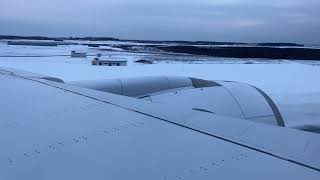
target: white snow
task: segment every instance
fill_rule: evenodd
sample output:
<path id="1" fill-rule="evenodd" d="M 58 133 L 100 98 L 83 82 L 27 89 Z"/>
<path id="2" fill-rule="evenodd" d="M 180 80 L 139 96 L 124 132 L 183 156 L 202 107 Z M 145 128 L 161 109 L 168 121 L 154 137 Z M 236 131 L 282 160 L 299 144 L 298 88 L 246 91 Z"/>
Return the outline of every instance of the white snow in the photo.
<path id="1" fill-rule="evenodd" d="M 320 110 L 318 110 L 320 106 L 320 85 L 319 81 L 320 73 L 320 66 L 312 66 L 318 62 L 311 63 L 303 61 L 293 62 L 289 61 L 270 63 L 243 64 L 242 60 L 233 59 L 226 64 L 220 63 L 221 59 L 217 58 L 215 63 L 209 62 L 203 62 L 195 64 L 179 62 L 163 61 L 148 65 L 137 64 L 132 62 L 142 57 L 144 54 L 133 54 L 122 52 L 101 52 L 104 54 L 112 54 L 117 57 L 126 58 L 129 64 L 127 67 L 92 66 L 91 61 L 93 57 L 83 58 L 71 58 L 68 56 L 54 56 L 57 55 L 69 55 L 71 50 L 85 51 L 93 55 L 100 52 L 96 49 L 80 45 L 49 47 L 9 46 L 4 44 L 0 44 L 0 63 L 0 67 L 9 67 L 61 78 L 66 81 L 102 79 L 108 79 L 124 77 L 131 77 L 161 75 L 177 75 L 214 80 L 229 80 L 247 83 L 255 86 L 265 91 L 276 103 L 280 108 L 280 110 L 288 112 L 295 109 L 295 112 L 305 115 L 312 115 L 312 119 L 320 119 Z M 2 56 L 15 56 L 17 55 L 55 55 L 52 57 L 1 57 Z"/>

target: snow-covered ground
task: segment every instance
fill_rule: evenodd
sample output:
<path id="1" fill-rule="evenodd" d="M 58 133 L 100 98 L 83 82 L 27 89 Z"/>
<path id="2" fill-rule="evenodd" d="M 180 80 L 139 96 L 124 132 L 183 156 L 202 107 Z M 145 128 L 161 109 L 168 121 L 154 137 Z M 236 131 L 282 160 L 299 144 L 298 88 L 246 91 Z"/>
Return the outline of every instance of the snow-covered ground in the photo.
<path id="1" fill-rule="evenodd" d="M 181 61 L 181 57 L 176 56 L 179 61 L 173 61 L 175 57 L 163 55 L 155 64 L 145 65 L 134 63 L 134 61 L 151 55 L 122 52 L 106 51 L 100 51 L 95 48 L 89 48 L 86 46 L 77 45 L 50 47 L 14 46 L 9 46 L 5 44 L 0 44 L 0 67 L 10 67 L 61 78 L 66 81 L 104 79 L 124 77 L 131 77 L 161 75 L 177 75 L 214 80 L 227 80 L 238 81 L 251 84 L 263 90 L 272 97 L 284 115 L 286 120 L 291 118 L 300 116 L 306 120 L 320 120 L 320 85 L 319 81 L 320 73 L 320 67 L 318 62 L 300 61 L 266 61 L 258 62 L 254 60 L 250 60 L 211 58 L 205 61 L 194 61 L 198 56 L 189 57 L 193 61 Z M 124 67 L 92 66 L 91 64 L 92 56 L 85 58 L 70 58 L 69 55 L 71 50 L 86 52 L 90 55 L 101 54 L 124 58 L 128 60 L 128 66 Z M 47 56 L 45 57 L 16 57 L 18 56 Z M 203 57 L 198 58 L 203 59 Z"/>

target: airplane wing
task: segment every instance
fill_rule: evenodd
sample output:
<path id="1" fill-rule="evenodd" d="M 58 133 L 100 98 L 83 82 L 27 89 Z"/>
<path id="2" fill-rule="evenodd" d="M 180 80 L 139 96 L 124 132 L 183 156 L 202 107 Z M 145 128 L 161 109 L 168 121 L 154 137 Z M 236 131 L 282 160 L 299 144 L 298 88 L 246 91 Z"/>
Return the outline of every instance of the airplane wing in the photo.
<path id="1" fill-rule="evenodd" d="M 163 104 L 64 84 L 58 79 L 52 79 L 11 69 L 0 69 L 0 80 L 1 84 L 0 97 L 0 179 L 12 180 L 29 179 L 37 180 L 104 179 L 214 179 L 316 179 L 320 179 L 320 157 L 318 153 L 320 149 L 320 143 L 318 134 L 287 128 L 240 120 L 234 117 L 230 117 L 193 109 L 188 107 L 176 108 L 174 104 Z"/>

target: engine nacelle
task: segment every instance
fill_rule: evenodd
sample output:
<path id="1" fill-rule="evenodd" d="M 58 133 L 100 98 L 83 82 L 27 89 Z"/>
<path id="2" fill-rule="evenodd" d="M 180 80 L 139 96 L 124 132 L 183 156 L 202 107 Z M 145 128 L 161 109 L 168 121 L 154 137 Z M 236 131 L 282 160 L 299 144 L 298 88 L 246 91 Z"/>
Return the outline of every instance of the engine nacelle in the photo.
<path id="1" fill-rule="evenodd" d="M 184 108 L 213 113 L 257 122 L 281 126 L 284 126 L 284 122 L 278 109 L 269 96 L 267 95 L 261 90 L 250 85 L 237 82 L 225 81 L 211 81 L 194 78 L 173 76 L 158 76 L 154 77 L 147 77 L 131 78 L 99 80 L 88 81 L 70 82 L 68 84 L 106 92 L 148 100 L 149 100 L 155 103 L 166 103 L 172 105 L 177 108 Z"/>

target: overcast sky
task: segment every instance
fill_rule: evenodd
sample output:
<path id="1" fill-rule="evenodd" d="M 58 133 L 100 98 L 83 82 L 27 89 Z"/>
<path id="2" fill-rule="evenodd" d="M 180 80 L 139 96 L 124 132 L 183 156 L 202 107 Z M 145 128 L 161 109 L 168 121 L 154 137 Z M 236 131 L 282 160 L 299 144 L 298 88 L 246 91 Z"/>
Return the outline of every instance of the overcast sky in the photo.
<path id="1" fill-rule="evenodd" d="M 13 35 L 71 36 L 105 36 L 121 38 L 160 40 L 194 40 L 217 41 L 268 42 L 320 43 L 320 0 L 0 0 L 0 34 Z"/>

